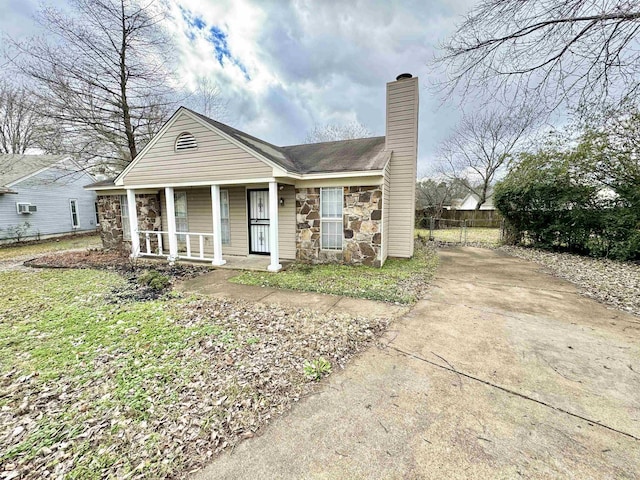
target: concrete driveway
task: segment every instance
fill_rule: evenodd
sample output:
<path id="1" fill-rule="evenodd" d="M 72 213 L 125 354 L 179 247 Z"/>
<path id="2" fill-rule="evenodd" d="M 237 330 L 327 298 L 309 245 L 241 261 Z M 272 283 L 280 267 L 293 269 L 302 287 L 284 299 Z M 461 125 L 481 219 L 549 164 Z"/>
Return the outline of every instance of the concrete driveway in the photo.
<path id="1" fill-rule="evenodd" d="M 640 320 L 578 295 L 572 285 L 539 272 L 536 265 L 486 249 L 460 248 L 441 251 L 442 262 L 430 297 L 418 303 L 410 312 L 394 322 L 383 347 L 370 349 L 351 363 L 345 371 L 332 375 L 319 391 L 293 408 L 289 414 L 274 421 L 261 435 L 240 444 L 196 476 L 202 479 L 314 478 L 325 479 L 364 478 L 404 479 L 419 478 L 640 478 Z"/>

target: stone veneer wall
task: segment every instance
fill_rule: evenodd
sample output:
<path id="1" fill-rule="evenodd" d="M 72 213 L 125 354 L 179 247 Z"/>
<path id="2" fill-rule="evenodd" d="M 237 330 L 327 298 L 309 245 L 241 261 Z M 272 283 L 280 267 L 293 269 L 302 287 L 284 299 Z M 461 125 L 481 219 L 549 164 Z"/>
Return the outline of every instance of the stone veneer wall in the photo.
<path id="1" fill-rule="evenodd" d="M 129 250 L 129 245 L 124 243 L 123 234 L 121 211 L 120 195 L 98 195 L 97 199 L 101 238 L 104 248 L 110 250 Z M 136 206 L 138 217 L 138 226 L 139 230 L 161 230 L 161 220 L 160 199 L 158 194 L 136 194 Z M 151 240 L 151 247 L 155 249 L 157 246 L 157 241 L 154 236 Z M 146 248 L 142 244 L 141 248 Z"/>
<path id="2" fill-rule="evenodd" d="M 296 189 L 296 210 L 297 216 L 296 239 L 296 256 L 299 261 L 313 263 L 337 263 L 360 264 L 375 266 L 380 266 L 381 262 L 382 186 L 359 186 L 357 187 L 344 187 L 343 220 L 344 243 L 342 250 L 320 250 L 320 188 L 306 188 Z"/>
<path id="3" fill-rule="evenodd" d="M 103 246 L 106 250 L 120 250 L 124 248 L 123 241 L 123 234 L 121 216 L 120 195 L 97 195 L 98 213 L 100 225 L 100 234 Z"/>

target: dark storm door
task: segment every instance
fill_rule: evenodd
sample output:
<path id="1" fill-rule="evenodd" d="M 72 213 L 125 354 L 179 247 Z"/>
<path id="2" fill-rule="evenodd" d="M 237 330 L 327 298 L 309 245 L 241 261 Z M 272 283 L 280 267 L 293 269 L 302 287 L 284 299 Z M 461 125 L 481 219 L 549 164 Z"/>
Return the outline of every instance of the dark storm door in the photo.
<path id="1" fill-rule="evenodd" d="M 269 241 L 269 229 L 270 225 L 269 212 L 269 190 L 248 190 L 248 197 L 249 225 L 249 252 L 252 254 L 270 254 Z"/>

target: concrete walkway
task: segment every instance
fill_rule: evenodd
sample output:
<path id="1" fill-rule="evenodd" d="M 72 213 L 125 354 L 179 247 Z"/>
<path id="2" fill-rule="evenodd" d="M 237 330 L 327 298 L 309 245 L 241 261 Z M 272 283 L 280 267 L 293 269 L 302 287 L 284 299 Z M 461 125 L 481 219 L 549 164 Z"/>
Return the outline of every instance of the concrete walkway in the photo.
<path id="1" fill-rule="evenodd" d="M 260 435 L 222 455 L 196 477 L 200 479 L 320 478 L 324 479 L 501 478 L 640 478 L 640 319 L 602 306 L 577 294 L 572 285 L 538 272 L 537 266 L 490 250 L 462 248 L 441 251 L 442 263 L 431 294 L 393 324 L 386 337 L 386 348 L 371 348 L 341 372 L 331 375 L 320 392 L 302 402 L 262 431 Z"/>

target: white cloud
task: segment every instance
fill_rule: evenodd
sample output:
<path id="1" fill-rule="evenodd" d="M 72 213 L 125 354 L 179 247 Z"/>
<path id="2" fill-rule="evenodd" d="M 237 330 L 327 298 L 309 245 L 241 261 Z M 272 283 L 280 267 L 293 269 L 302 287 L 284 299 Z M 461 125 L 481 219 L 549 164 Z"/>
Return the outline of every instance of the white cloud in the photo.
<path id="1" fill-rule="evenodd" d="M 377 135 L 384 135 L 385 84 L 401 72 L 409 72 L 420 77 L 422 86 L 426 87 L 433 74 L 427 64 L 432 58 L 439 41 L 453 31 L 457 18 L 473 4 L 473 0 L 397 0 L 321 0 L 170 0 L 172 19 L 168 27 L 177 44 L 178 72 L 181 84 L 193 89 L 196 77 L 204 75 L 215 79 L 228 101 L 233 125 L 276 144 L 298 144 L 315 124 L 361 122 Z M 439 141 L 445 137 L 458 116 L 457 107 L 440 107 L 440 99 L 427 89 L 421 88 L 419 171 L 427 169 Z M 0 28 L 20 22 L 29 30 L 25 11 L 32 11 L 36 1 L 23 8 L 22 0 L 0 0 L 1 10 L 10 12 L 0 23 Z M 212 27 L 219 33 L 218 49 L 209 37 Z M 191 13 L 190 21 L 184 18 L 183 10 Z"/>

